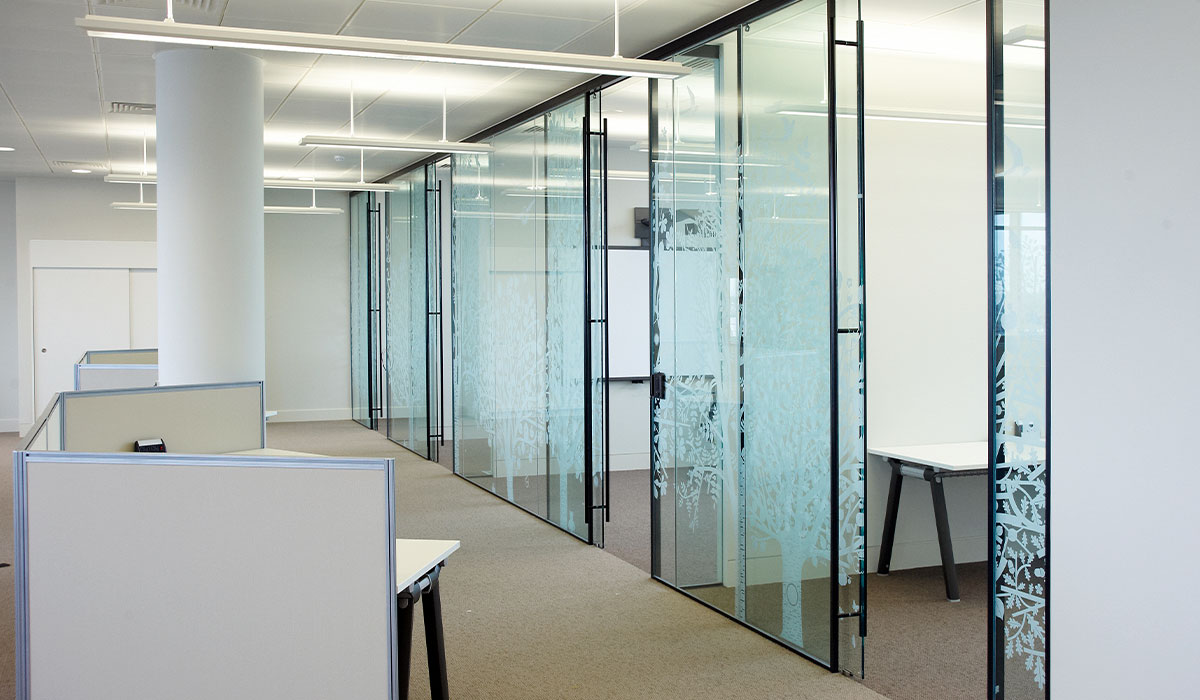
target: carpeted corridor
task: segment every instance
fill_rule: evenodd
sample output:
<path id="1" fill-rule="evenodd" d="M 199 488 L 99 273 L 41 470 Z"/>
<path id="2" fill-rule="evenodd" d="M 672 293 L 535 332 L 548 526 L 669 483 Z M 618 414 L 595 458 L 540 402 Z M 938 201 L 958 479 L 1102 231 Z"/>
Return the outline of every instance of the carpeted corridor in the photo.
<path id="1" fill-rule="evenodd" d="M 451 558 L 443 576 L 444 621 L 451 696 L 460 699 L 523 698 L 807 698 L 829 700 L 883 697 L 857 682 L 823 670 L 750 631 L 650 580 L 645 572 L 597 548 L 582 543 L 449 473 L 445 468 L 416 457 L 378 434 L 348 422 L 269 424 L 268 446 L 338 456 L 388 456 L 396 458 L 396 525 L 398 537 L 461 539 L 463 548 Z M 0 605 L 6 606 L 0 636 L 0 696 L 13 697 L 13 569 L 0 568 Z M 12 562 L 11 479 L 5 479 L 0 495 L 4 561 Z M 414 650 L 411 698 L 429 698 L 423 640 L 418 637 Z M 14 434 L 0 435 L 0 448 L 7 454 L 19 444 Z"/>

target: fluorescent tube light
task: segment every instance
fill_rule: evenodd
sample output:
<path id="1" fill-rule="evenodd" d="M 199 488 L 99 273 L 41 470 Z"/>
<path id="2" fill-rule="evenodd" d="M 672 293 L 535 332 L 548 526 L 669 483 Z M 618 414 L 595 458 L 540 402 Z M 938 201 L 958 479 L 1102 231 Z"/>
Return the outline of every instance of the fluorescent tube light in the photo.
<path id="1" fill-rule="evenodd" d="M 402 188 L 399 184 L 305 180 L 272 179 L 264 179 L 264 189 L 292 189 L 334 191 L 361 191 L 384 192 L 398 191 Z M 124 174 L 112 174 L 104 176 L 104 181 L 110 183 L 156 185 L 156 175 Z"/>
<path id="2" fill-rule="evenodd" d="M 345 210 L 335 207 L 295 206 L 277 206 L 269 205 L 264 207 L 264 213 L 281 214 L 318 214 L 327 215 L 342 214 Z M 110 205 L 112 209 L 126 210 L 157 211 L 157 202 L 112 202 Z"/>
<path id="3" fill-rule="evenodd" d="M 1043 49 L 1046 47 L 1044 26 L 1039 25 L 1022 25 L 1011 30 L 1004 35 L 1003 42 L 1007 45 Z"/>
<path id="4" fill-rule="evenodd" d="M 674 79 L 691 73 L 690 69 L 679 63 L 533 50 L 527 50 L 351 36 L 219 26 L 88 15 L 75 21 L 90 37 L 212 47 L 227 47 L 257 50 L 419 61 L 633 77 Z"/>
<path id="5" fill-rule="evenodd" d="M 472 154 L 493 152 L 493 148 L 489 144 L 440 141 L 428 141 L 409 139 L 367 138 L 355 136 L 310 135 L 302 137 L 299 146 L 308 146 L 417 152 Z"/>

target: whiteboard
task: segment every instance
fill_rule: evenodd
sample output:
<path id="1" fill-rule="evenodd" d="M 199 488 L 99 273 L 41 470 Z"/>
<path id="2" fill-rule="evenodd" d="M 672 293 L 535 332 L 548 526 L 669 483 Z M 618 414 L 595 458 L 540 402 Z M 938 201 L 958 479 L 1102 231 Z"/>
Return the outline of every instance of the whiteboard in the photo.
<path id="1" fill-rule="evenodd" d="M 391 460 L 17 452 L 15 475 L 16 495 L 17 699 L 159 700 L 164 699 L 324 700 L 330 698 L 389 700 L 395 692 L 395 563 Z"/>
<path id="2" fill-rule="evenodd" d="M 650 345 L 649 318 L 650 295 L 649 290 L 649 249 L 613 249 L 608 249 L 608 322 L 609 378 L 648 377 L 650 373 L 649 364 Z"/>

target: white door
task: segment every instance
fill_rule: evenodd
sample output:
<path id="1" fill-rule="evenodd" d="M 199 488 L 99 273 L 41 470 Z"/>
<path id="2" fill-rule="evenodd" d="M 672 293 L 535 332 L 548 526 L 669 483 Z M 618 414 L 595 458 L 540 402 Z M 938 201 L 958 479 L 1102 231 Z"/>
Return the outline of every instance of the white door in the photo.
<path id="1" fill-rule="evenodd" d="M 157 347 L 157 269 L 129 269 L 129 280 L 130 347 L 140 349 Z"/>
<path id="2" fill-rule="evenodd" d="M 73 367 L 85 350 L 128 349 L 130 341 L 130 274 L 128 269 L 34 268 L 33 273 L 33 318 L 35 414 L 40 414 L 55 392 L 73 389 Z"/>

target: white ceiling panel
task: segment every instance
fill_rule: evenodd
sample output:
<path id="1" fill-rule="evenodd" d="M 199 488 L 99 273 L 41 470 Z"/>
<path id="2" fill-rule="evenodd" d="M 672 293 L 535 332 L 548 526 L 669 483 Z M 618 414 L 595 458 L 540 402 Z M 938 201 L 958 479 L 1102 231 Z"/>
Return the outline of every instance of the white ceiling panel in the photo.
<path id="1" fill-rule="evenodd" d="M 493 46 L 522 49 L 553 50 L 595 26 L 597 21 L 580 19 L 509 13 L 491 11 L 484 15 L 456 38 L 453 43 Z"/>
<path id="2" fill-rule="evenodd" d="M 613 14 L 614 4 L 612 0 L 572 0 L 566 3 L 559 0 L 501 0 L 495 9 L 500 11 L 536 15 L 582 19 L 598 21 L 610 18 Z M 620 7 L 622 13 L 637 5 L 643 4 L 646 0 L 621 0 Z"/>
<path id="3" fill-rule="evenodd" d="M 396 39 L 442 42 L 448 41 L 481 16 L 481 11 L 477 10 L 428 4 L 417 4 L 366 0 L 355 14 L 342 33 L 350 35 Z"/>
<path id="4" fill-rule="evenodd" d="M 310 0 L 229 0 L 222 21 L 222 25 L 284 30 L 330 33 L 338 33 L 363 0 L 321 0 L 317 2 Z"/>
<path id="5" fill-rule="evenodd" d="M 20 150 L 0 156 L 0 175 L 47 174 L 46 160 L 100 160 L 115 167 L 140 169 L 141 133 L 154 134 L 151 118 L 109 113 L 109 101 L 154 102 L 154 53 L 171 45 L 89 38 L 73 22 L 87 13 L 155 20 L 165 18 L 165 0 L 0 0 L 0 90 L 6 90 L 16 110 L 0 94 L 0 139 Z M 358 176 L 358 155 L 299 148 L 295 142 L 306 133 L 349 130 L 349 83 L 355 82 L 356 129 L 398 136 L 441 137 L 441 93 L 447 94 L 449 139 L 464 138 L 592 77 L 587 75 L 254 51 L 264 62 L 265 137 L 268 168 L 296 169 L 300 164 L 328 175 Z M 549 50 L 562 49 L 602 55 L 612 54 L 612 0 L 175 0 L 175 19 L 184 22 L 372 36 Z M 621 0 L 622 54 L 633 57 L 744 4 L 747 0 Z M 366 153 L 366 176 L 377 177 L 423 156 L 393 152 Z"/>

